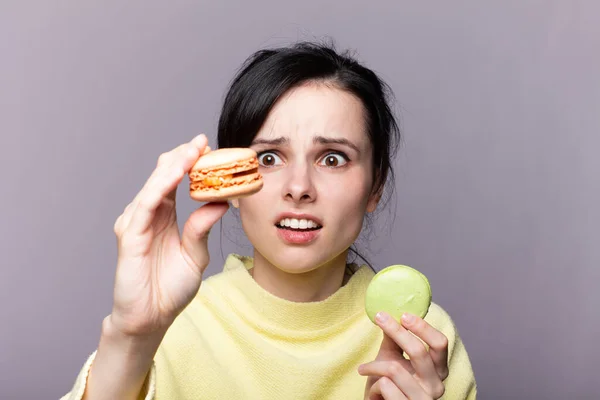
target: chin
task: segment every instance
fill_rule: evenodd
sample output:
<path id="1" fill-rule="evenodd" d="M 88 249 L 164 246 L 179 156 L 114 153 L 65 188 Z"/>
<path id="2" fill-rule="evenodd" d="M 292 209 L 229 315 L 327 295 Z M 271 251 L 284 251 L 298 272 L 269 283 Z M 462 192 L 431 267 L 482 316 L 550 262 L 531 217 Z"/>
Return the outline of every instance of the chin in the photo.
<path id="1" fill-rule="evenodd" d="M 327 254 L 328 252 L 323 249 L 319 249 L 307 247 L 290 247 L 286 246 L 283 248 L 278 246 L 270 248 L 268 252 L 261 253 L 262 257 L 266 259 L 278 269 L 287 273 L 296 274 L 306 273 L 314 270 L 330 262 L 337 257 L 333 254 Z"/>

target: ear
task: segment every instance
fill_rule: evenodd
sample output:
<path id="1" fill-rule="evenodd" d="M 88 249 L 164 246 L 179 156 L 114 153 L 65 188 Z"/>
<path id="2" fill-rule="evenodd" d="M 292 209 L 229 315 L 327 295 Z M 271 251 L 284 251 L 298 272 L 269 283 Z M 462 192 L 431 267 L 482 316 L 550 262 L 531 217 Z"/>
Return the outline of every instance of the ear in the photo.
<path id="1" fill-rule="evenodd" d="M 377 204 L 381 198 L 381 195 L 378 194 L 374 194 L 369 198 L 369 202 L 367 204 L 367 212 L 372 212 L 376 210 L 377 208 Z"/>
<path id="2" fill-rule="evenodd" d="M 231 200 L 231 204 L 232 204 L 234 208 L 238 209 L 239 207 L 239 200 L 236 198 L 235 198 Z"/>
<path id="3" fill-rule="evenodd" d="M 383 190 L 383 184 L 382 187 L 378 189 L 378 190 L 371 193 L 367 203 L 366 211 L 370 213 L 374 212 L 376 209 L 378 204 L 381 199 Z"/>

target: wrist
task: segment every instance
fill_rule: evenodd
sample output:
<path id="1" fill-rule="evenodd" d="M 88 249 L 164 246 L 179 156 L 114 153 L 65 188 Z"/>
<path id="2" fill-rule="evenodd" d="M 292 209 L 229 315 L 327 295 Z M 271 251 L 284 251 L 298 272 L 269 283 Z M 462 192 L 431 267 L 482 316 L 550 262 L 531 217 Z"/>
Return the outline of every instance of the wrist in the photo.
<path id="1" fill-rule="evenodd" d="M 110 315 L 102 321 L 101 334 L 97 353 L 90 370 L 84 395 L 84 399 L 136 399 L 143 390 L 151 369 L 154 357 L 163 338 L 164 334 L 132 336 L 123 334 L 111 323 Z"/>
<path id="2" fill-rule="evenodd" d="M 110 314 L 102 321 L 101 338 L 101 343 L 103 342 L 109 347 L 117 349 L 124 355 L 135 355 L 136 358 L 142 355 L 149 355 L 152 359 L 166 332 L 166 329 L 164 330 L 142 335 L 132 335 L 124 333 L 117 329 L 113 323 Z"/>

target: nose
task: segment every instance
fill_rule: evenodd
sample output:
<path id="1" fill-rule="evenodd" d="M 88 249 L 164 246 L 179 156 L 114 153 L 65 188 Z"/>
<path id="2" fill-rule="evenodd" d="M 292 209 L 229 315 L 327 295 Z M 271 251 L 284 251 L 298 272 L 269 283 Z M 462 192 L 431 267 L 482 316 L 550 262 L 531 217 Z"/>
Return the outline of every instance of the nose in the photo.
<path id="1" fill-rule="evenodd" d="M 287 171 L 289 175 L 286 178 L 286 182 L 283 187 L 283 193 L 284 199 L 298 203 L 308 203 L 316 201 L 316 191 L 313 180 L 311 168 L 304 164 L 297 164 L 293 166 L 288 166 Z"/>

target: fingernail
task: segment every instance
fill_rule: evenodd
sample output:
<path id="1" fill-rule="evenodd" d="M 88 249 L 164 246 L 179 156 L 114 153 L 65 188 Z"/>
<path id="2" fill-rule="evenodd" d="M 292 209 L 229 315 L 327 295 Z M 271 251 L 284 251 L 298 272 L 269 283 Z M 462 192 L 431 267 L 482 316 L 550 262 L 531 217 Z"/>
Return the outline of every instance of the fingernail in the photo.
<path id="1" fill-rule="evenodd" d="M 408 313 L 404 313 L 402 316 L 402 320 L 406 323 L 409 324 L 413 323 L 415 319 L 414 315 Z"/>
<path id="2" fill-rule="evenodd" d="M 375 317 L 378 322 L 383 323 L 387 321 L 388 317 L 388 315 L 382 312 L 378 312 Z"/>

